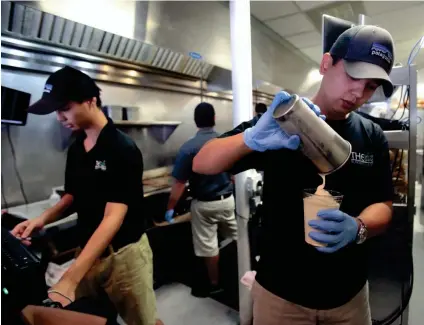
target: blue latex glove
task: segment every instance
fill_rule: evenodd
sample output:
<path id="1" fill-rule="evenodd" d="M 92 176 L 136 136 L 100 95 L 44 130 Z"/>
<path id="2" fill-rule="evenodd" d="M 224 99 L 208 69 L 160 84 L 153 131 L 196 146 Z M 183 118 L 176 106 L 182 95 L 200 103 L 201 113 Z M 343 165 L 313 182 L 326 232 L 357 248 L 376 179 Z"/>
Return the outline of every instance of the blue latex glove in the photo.
<path id="1" fill-rule="evenodd" d="M 323 232 L 318 232 L 310 231 L 309 236 L 316 241 L 328 245 L 325 247 L 315 247 L 318 251 L 326 253 L 333 253 L 344 247 L 355 240 L 357 236 L 359 226 L 356 220 L 352 217 L 338 209 L 328 209 L 319 211 L 317 215 L 322 220 L 313 220 L 309 221 L 309 225 L 315 229 L 322 231 Z"/>
<path id="2" fill-rule="evenodd" d="M 174 213 L 174 210 L 172 209 L 168 210 L 167 210 L 165 214 L 165 220 L 171 223 L 175 222 L 174 221 L 173 217 Z"/>
<path id="3" fill-rule="evenodd" d="M 247 146 L 253 150 L 262 152 L 268 150 L 276 150 L 284 148 L 295 150 L 300 146 L 300 139 L 298 135 L 294 135 L 290 136 L 282 130 L 276 121 L 273 117 L 273 113 L 278 106 L 289 101 L 291 99 L 291 95 L 283 91 L 277 94 L 269 108 L 261 117 L 255 126 L 245 130 L 243 134 L 244 141 Z M 325 119 L 318 106 L 314 105 L 311 101 L 305 98 L 302 98 L 315 113 L 322 118 Z"/>

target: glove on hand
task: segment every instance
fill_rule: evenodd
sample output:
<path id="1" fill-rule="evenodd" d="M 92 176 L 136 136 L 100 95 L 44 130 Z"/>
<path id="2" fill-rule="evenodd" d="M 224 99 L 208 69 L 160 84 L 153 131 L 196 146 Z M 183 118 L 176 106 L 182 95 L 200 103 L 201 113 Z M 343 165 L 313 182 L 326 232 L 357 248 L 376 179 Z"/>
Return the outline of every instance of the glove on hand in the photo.
<path id="1" fill-rule="evenodd" d="M 359 227 L 357 222 L 354 218 L 343 212 L 337 209 L 328 209 L 326 210 L 322 210 L 317 214 L 321 220 L 313 220 L 309 221 L 309 225 L 315 229 L 322 231 L 323 232 L 316 232 L 312 231 L 309 233 L 309 237 L 320 243 L 329 245 L 325 247 L 315 247 L 318 251 L 326 253 L 333 253 L 344 247 L 356 239 Z"/>
<path id="2" fill-rule="evenodd" d="M 300 139 L 298 135 L 289 135 L 282 130 L 275 119 L 273 118 L 273 114 L 276 108 L 280 105 L 288 102 L 293 97 L 286 92 L 282 91 L 277 94 L 267 111 L 261 116 L 256 125 L 244 131 L 243 136 L 245 144 L 254 151 L 262 152 L 268 150 L 276 150 L 284 148 L 295 150 L 300 146 Z M 321 115 L 321 110 L 308 99 L 302 98 L 315 113 L 325 120 L 325 116 Z"/>

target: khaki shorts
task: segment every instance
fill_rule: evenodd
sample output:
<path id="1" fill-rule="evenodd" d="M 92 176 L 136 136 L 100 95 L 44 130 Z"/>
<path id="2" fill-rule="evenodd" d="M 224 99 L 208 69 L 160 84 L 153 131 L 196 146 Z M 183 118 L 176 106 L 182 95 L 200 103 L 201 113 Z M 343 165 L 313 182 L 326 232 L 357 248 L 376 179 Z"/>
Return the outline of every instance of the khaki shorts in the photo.
<path id="1" fill-rule="evenodd" d="M 153 267 L 152 254 L 147 235 L 144 233 L 139 241 L 123 247 L 118 251 L 99 261 L 93 266 L 80 283 L 76 292 L 76 297 L 90 296 L 94 297 L 105 291 L 116 308 L 119 314 L 128 325 L 154 325 L 157 317 L 156 302 L 155 294 L 153 288 Z"/>
<path id="2" fill-rule="evenodd" d="M 369 303 L 369 299 L 368 284 L 366 284 L 360 292 L 350 301 L 344 305 L 333 309 L 325 310 L 317 310 L 311 309 L 292 303 L 277 296 L 266 290 L 259 283 L 254 282 L 252 289 L 253 307 L 253 325 L 314 325 L 318 324 L 357 325 L 372 325 Z"/>
<path id="3" fill-rule="evenodd" d="M 237 223 L 235 217 L 235 206 L 234 197 L 231 195 L 230 197 L 220 200 L 207 202 L 203 201 L 193 200 L 191 204 L 192 224 L 192 232 L 195 255 L 201 257 L 210 257 L 218 255 L 219 251 L 217 233 L 219 229 L 224 237 L 237 240 Z"/>

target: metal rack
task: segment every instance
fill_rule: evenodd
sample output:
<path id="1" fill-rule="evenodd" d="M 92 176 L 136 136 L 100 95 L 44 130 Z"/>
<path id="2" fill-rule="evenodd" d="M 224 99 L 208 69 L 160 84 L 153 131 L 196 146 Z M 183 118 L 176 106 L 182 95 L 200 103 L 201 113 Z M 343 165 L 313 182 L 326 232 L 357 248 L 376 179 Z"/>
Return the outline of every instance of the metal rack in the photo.
<path id="1" fill-rule="evenodd" d="M 395 214 L 402 218 L 406 218 L 405 223 L 401 223 L 406 227 L 406 234 L 407 248 L 412 253 L 413 237 L 414 219 L 416 211 L 415 198 L 416 165 L 417 153 L 417 71 L 415 65 L 403 67 L 394 67 L 390 76 L 394 85 L 399 86 L 409 86 L 409 108 L 407 111 L 409 115 L 409 130 L 403 131 L 386 131 L 384 132 L 388 141 L 390 149 L 400 149 L 408 151 L 407 177 L 408 182 L 406 200 L 406 204 L 394 204 Z M 407 306 L 400 318 L 396 324 L 408 325 L 409 310 Z"/>
<path id="2" fill-rule="evenodd" d="M 384 131 L 385 134 L 391 149 L 401 149 L 408 150 L 408 183 L 407 204 L 408 220 L 412 222 L 415 214 L 415 186 L 416 170 L 417 148 L 417 71 L 415 65 L 402 67 L 394 67 L 390 76 L 391 79 L 394 85 L 399 86 L 409 86 L 410 97 L 408 115 L 409 113 L 409 130 L 405 131 Z"/>

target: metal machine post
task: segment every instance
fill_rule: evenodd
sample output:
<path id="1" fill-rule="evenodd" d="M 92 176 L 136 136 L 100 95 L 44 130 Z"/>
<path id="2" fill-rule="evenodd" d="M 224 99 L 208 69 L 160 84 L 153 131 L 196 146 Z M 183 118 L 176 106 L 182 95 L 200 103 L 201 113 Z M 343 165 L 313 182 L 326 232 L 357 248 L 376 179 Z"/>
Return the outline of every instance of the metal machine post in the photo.
<path id="1" fill-rule="evenodd" d="M 235 0 L 230 2 L 231 49 L 232 61 L 232 79 L 233 101 L 233 123 L 235 127 L 242 122 L 249 120 L 253 117 L 252 104 L 253 100 L 252 93 L 252 70 L 251 47 L 250 0 Z M 239 280 L 243 276 L 246 271 L 250 270 L 250 253 L 248 231 L 249 209 L 249 200 L 246 189 L 246 180 L 249 172 L 247 171 L 236 175 L 236 208 L 238 227 L 238 242 L 237 246 L 238 254 L 238 270 Z M 239 306 L 240 324 L 245 325 L 250 324 L 252 317 L 252 303 L 249 290 L 239 282 Z"/>

